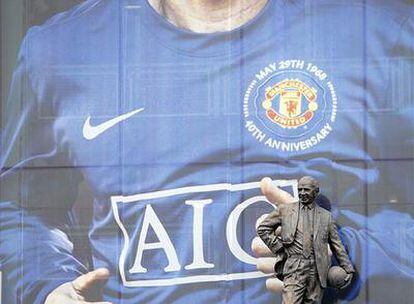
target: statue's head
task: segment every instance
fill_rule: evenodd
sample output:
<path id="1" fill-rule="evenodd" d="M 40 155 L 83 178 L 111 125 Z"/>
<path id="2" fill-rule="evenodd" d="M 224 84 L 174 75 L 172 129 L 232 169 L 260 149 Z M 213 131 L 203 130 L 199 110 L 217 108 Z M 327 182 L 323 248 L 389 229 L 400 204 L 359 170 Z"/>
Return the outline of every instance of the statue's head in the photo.
<path id="1" fill-rule="evenodd" d="M 298 185 L 298 191 L 299 199 L 300 203 L 307 204 L 309 204 L 313 202 L 319 193 L 319 182 L 315 179 L 309 176 L 304 176 L 299 180 Z"/>

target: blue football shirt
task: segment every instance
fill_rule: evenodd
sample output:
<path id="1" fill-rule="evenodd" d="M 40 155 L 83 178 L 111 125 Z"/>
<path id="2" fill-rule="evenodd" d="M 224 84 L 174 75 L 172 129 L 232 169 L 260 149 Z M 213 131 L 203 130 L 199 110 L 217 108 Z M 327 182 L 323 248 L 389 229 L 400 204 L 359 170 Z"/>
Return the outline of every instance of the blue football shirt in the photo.
<path id="1" fill-rule="evenodd" d="M 411 160 L 413 148 L 412 92 L 413 24 L 412 5 L 403 1 L 290 1 L 270 0 L 259 14 L 240 28 L 227 32 L 200 34 L 177 28 L 159 15 L 143 0 L 89 0 L 29 31 L 23 43 L 13 81 L 6 127 L 2 134 L 2 183 L 7 186 L 1 206 L 1 256 L 6 278 L 24 303 L 41 303 L 49 291 L 87 271 L 72 253 L 72 244 L 64 233 L 67 214 L 77 197 L 80 182 L 89 188 L 94 198 L 93 219 L 89 233 L 94 266 L 110 268 L 111 277 L 104 291 L 104 299 L 116 303 L 268 303 L 280 300 L 265 290 L 265 275 L 257 271 L 250 244 L 255 235 L 255 219 L 273 208 L 260 193 L 259 182 L 263 176 L 271 176 L 277 184 L 295 195 L 296 180 L 304 175 L 312 175 L 320 181 L 323 193 L 330 199 L 345 242 L 359 275 L 356 283 L 340 296 L 366 303 L 368 297 L 364 290 L 369 278 L 413 280 L 413 244 L 411 211 L 390 208 L 389 199 L 380 189 L 385 182 L 403 202 L 410 196 L 400 188 L 399 171 L 383 165 L 387 160 Z M 371 303 L 381 302 L 381 297 L 371 289 Z M 392 235 L 392 227 L 398 227 L 398 234 Z M 402 252 L 401 239 L 406 249 Z"/>

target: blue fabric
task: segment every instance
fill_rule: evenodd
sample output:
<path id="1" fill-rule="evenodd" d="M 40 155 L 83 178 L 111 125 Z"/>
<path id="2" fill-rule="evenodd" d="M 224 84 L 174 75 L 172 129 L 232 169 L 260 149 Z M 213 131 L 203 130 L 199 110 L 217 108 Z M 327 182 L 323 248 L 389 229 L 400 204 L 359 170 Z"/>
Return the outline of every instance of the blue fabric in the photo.
<path id="1" fill-rule="evenodd" d="M 263 277 L 258 277 L 250 247 L 257 217 L 273 208 L 261 197 L 258 181 L 268 175 L 293 194 L 294 181 L 304 175 L 312 175 L 320 181 L 322 193 L 329 198 L 343 237 L 359 275 L 352 288 L 339 296 L 362 302 L 381 303 L 382 291 L 369 288 L 369 295 L 363 292 L 371 279 L 413 281 L 412 226 L 410 184 L 404 185 L 403 172 L 386 161 L 412 161 L 413 141 L 413 113 L 412 92 L 413 45 L 412 6 L 408 1 L 270 1 L 259 15 L 240 28 L 227 33 L 197 34 L 171 25 L 142 0 L 112 1 L 90 0 L 53 18 L 41 26 L 32 28 L 23 42 L 5 115 L 8 120 L 1 136 L 2 202 L 0 206 L 0 256 L 6 282 L 25 303 L 41 303 L 49 290 L 87 271 L 72 254 L 71 242 L 63 235 L 66 217 L 78 195 L 79 183 L 83 181 L 90 189 L 94 199 L 94 213 L 89 235 L 95 267 L 108 267 L 112 275 L 105 290 L 104 300 L 126 303 L 267 303 L 279 301 L 279 296 L 266 292 Z M 394 288 L 390 294 L 402 304 L 407 295 Z"/>

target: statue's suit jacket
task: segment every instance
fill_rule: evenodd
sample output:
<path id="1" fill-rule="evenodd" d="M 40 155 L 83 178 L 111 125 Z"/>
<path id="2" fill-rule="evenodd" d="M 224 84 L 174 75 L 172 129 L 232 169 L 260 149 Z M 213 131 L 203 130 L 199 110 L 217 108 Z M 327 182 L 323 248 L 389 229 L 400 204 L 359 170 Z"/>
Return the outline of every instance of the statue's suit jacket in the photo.
<path id="1" fill-rule="evenodd" d="M 337 229 L 330 212 L 322 208 L 315 204 L 313 235 L 313 245 L 315 257 L 315 261 L 318 274 L 322 287 L 325 288 L 328 271 L 331 264 L 331 260 L 328 251 L 328 243 L 332 252 L 335 256 L 340 266 L 348 273 L 354 272 L 354 269 L 350 261 L 346 251 L 340 239 Z M 280 205 L 277 210 L 271 213 L 259 226 L 257 230 L 258 234 L 270 249 L 275 253 L 279 253 L 286 247 L 293 243 L 295 237 L 299 216 L 299 202 L 295 203 Z M 280 225 L 282 229 L 281 237 L 278 237 L 274 232 Z"/>

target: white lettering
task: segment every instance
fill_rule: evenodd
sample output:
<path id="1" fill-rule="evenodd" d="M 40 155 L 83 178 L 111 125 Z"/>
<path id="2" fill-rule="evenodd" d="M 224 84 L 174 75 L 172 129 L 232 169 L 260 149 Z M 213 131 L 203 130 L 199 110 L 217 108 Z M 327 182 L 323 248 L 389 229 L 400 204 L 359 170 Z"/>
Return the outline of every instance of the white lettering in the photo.
<path id="1" fill-rule="evenodd" d="M 313 136 L 303 141 L 293 142 L 287 142 L 279 141 L 270 137 L 266 140 L 264 144 L 269 147 L 275 149 L 286 151 L 299 151 L 308 149 L 314 146 L 320 142 L 330 134 L 333 129 L 328 122 L 322 129 Z"/>
<path id="2" fill-rule="evenodd" d="M 264 140 L 266 136 L 266 134 L 259 129 L 252 121 L 246 121 L 245 127 L 247 128 L 247 129 L 252 135 L 255 138 L 260 142 Z"/>
<path id="3" fill-rule="evenodd" d="M 124 242 L 119 257 L 119 273 L 123 285 L 127 287 L 139 287 L 172 286 L 184 284 L 252 279 L 264 277 L 268 275 L 256 270 L 247 270 L 238 271 L 230 267 L 217 269 L 216 266 L 203 272 L 193 273 L 187 273 L 179 266 L 177 255 L 180 251 L 175 250 L 168 235 L 151 205 L 146 202 L 169 197 L 173 198 L 182 195 L 195 195 L 197 199 L 184 201 L 188 205 L 192 205 L 194 209 L 194 217 L 193 224 L 198 228 L 193 228 L 194 238 L 198 238 L 203 228 L 202 222 L 204 213 L 209 209 L 203 207 L 214 201 L 207 199 L 199 199 L 200 195 L 206 194 L 208 199 L 211 194 L 220 191 L 231 193 L 236 193 L 247 190 L 260 189 L 260 182 L 249 182 L 251 183 L 234 184 L 224 183 L 192 186 L 141 193 L 124 196 L 111 196 L 111 201 L 114 218 L 122 233 Z M 248 261 L 252 262 L 254 258 L 242 249 L 236 238 L 237 232 L 237 226 L 241 214 L 250 205 L 260 201 L 267 202 L 263 196 L 257 196 L 242 202 L 241 206 L 236 206 L 229 216 L 226 227 L 226 237 L 218 239 L 215 235 L 215 243 L 209 245 L 224 250 L 220 258 L 226 257 L 229 250 L 226 245 L 230 245 L 234 256 L 233 260 Z M 166 275 L 161 278 L 148 276 L 144 278 L 139 272 L 151 272 L 142 266 L 143 251 L 149 249 L 164 249 L 170 264 L 164 271 L 182 270 L 170 276 Z M 130 235 L 120 215 L 119 205 L 130 206 L 136 204 L 146 204 L 140 235 Z M 295 198 L 298 197 L 296 180 L 274 180 L 274 184 L 280 187 L 291 187 Z M 150 225 L 160 242 L 149 244 L 145 242 Z M 192 249 L 195 257 L 194 261 L 204 263 L 202 246 L 192 244 L 200 249 Z M 134 264 L 129 274 L 125 265 L 130 253 L 135 259 Z M 131 237 L 138 238 L 138 249 L 132 247 Z M 191 242 L 183 244 L 187 253 L 191 253 Z M 129 226 L 131 228 L 138 228 Z"/>
<path id="4" fill-rule="evenodd" d="M 265 145 L 269 146 L 270 147 L 275 149 L 279 149 L 281 145 L 281 142 L 276 140 L 272 138 L 268 138 L 265 143 Z"/>
<path id="5" fill-rule="evenodd" d="M 144 250 L 162 249 L 165 251 L 169 264 L 164 269 L 165 272 L 178 271 L 181 269 L 175 249 L 164 227 L 149 203 L 146 208 L 143 221 L 142 228 L 139 238 L 136 256 L 133 266 L 129 271 L 131 273 L 146 273 L 147 269 L 142 266 L 141 263 Z M 160 241 L 159 242 L 149 243 L 145 243 L 145 241 L 150 225 Z"/>
<path id="6" fill-rule="evenodd" d="M 270 204 L 264 196 L 256 196 L 246 200 L 240 204 L 236 206 L 229 216 L 227 223 L 226 230 L 226 236 L 230 251 L 231 251 L 236 258 L 245 263 L 255 265 L 258 259 L 254 257 L 245 252 L 238 242 L 237 237 L 237 226 L 240 216 L 245 209 L 249 206 L 255 203 L 260 202 L 267 202 Z"/>
<path id="7" fill-rule="evenodd" d="M 212 203 L 212 199 L 208 199 L 204 200 L 191 200 L 185 201 L 185 204 L 193 206 L 194 211 L 193 224 L 193 262 L 183 268 L 189 270 L 193 269 L 210 268 L 214 268 L 214 264 L 205 262 L 204 258 L 203 243 L 203 214 L 204 206 Z"/>
<path id="8" fill-rule="evenodd" d="M 270 74 L 276 71 L 277 67 L 276 63 L 271 63 L 273 64 L 270 64 L 263 69 L 261 70 L 255 75 L 258 80 L 262 80 Z"/>

